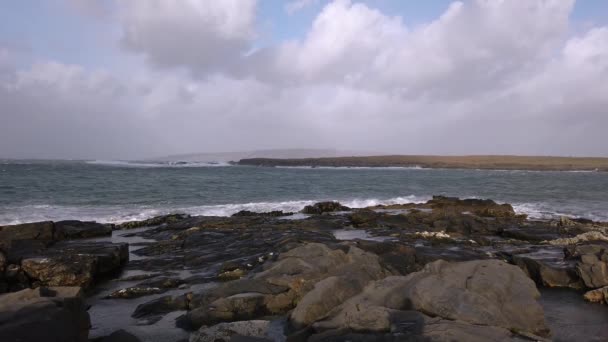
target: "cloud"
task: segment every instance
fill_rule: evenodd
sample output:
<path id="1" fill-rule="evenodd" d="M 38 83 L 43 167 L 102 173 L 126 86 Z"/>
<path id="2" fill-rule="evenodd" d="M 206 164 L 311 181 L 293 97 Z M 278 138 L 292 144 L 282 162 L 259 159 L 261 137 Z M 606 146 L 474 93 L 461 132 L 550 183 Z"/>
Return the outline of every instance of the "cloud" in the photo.
<path id="1" fill-rule="evenodd" d="M 291 15 L 299 11 L 311 6 L 318 4 L 321 0 L 294 0 L 296 1 L 291 1 L 286 4 L 284 8 L 285 8 L 285 12 L 290 15 Z"/>
<path id="2" fill-rule="evenodd" d="M 122 41 L 128 51 L 144 55 L 150 61 L 136 74 L 91 69 L 59 62 L 44 62 L 28 67 L 0 69 L 0 101 L 3 105 L 0 126 L 0 156 L 37 156 L 103 158 L 136 158 L 176 153 L 305 147 L 384 151 L 388 153 L 465 154 L 485 153 L 579 155 L 607 155 L 605 129 L 608 125 L 606 90 L 608 86 L 608 27 L 598 26 L 573 34 L 570 15 L 574 1 L 551 0 L 454 2 L 438 19 L 413 27 L 398 16 L 389 15 L 362 3 L 344 0 L 335 0 L 321 9 L 304 36 L 247 52 L 255 42 L 255 5 L 254 1 L 216 2 L 121 2 L 126 11 L 120 22 L 125 27 Z"/>
<path id="3" fill-rule="evenodd" d="M 144 55 L 153 64 L 164 67 L 184 67 L 192 70 L 213 71 L 217 69 L 227 69 L 236 62 L 248 51 L 255 36 L 255 20 L 256 0 L 227 0 L 217 1 L 195 0 L 174 1 L 170 0 L 151 0 L 149 1 L 120 1 L 120 13 L 122 13 L 123 32 L 122 43 L 127 49 Z"/>

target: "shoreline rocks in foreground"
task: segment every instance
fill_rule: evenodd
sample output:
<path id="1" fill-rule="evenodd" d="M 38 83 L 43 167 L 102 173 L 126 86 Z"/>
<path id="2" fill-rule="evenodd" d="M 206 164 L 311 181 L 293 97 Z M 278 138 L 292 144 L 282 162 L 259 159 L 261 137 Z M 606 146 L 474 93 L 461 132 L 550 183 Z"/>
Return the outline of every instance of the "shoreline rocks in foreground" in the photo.
<path id="1" fill-rule="evenodd" d="M 231 217 L 205 217 L 173 215 L 113 227 L 76 221 L 52 222 L 0 227 L 0 290 L 13 292 L 2 296 L 16 296 L 19 290 L 44 292 L 51 286 L 80 286 L 86 293 L 92 327 L 90 334 L 93 339 L 107 341 L 126 335 L 139 340 L 183 340 L 186 331 L 191 332 L 190 341 L 236 341 L 240 340 L 263 341 L 485 341 L 560 339 L 560 329 L 539 303 L 539 287 L 561 287 L 582 291 L 580 301 L 606 303 L 608 292 L 608 224 L 579 219 L 531 220 L 516 214 L 511 205 L 484 200 L 436 196 L 426 203 L 352 209 L 335 202 L 321 202 L 303 209 L 303 219 L 292 219 L 292 213 L 239 213 Z M 582 336 L 608 339 L 608 331 L 600 324 L 577 327 L 573 322 L 568 331 L 579 329 Z M 10 307 L 0 305 L 1 329 L 12 325 Z M 339 235 L 351 236 L 351 240 L 338 240 Z M 111 242 L 116 237 L 131 244 Z M 39 307 L 24 303 L 29 311 Z M 124 318 L 108 321 L 115 314 Z M 606 310 L 601 304 L 590 304 Z"/>

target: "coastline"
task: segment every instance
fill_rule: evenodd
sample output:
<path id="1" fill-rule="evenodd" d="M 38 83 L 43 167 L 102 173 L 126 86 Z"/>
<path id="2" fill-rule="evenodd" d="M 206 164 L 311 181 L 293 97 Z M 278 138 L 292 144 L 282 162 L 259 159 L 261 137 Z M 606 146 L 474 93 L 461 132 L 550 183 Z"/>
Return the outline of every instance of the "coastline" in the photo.
<path id="1" fill-rule="evenodd" d="M 608 158 L 594 157 L 561 157 L 539 156 L 499 156 L 487 155 L 465 156 L 441 156 L 419 155 L 388 155 L 382 156 L 315 158 L 287 159 L 261 158 L 252 158 L 242 159 L 235 163 L 237 165 L 279 167 L 392 167 L 435 169 L 453 169 L 525 171 L 569 171 L 608 172 Z"/>
<path id="2" fill-rule="evenodd" d="M 600 303 L 608 301 L 608 279 L 602 271 L 608 251 L 608 223 L 565 217 L 548 220 L 533 220 L 517 213 L 511 204 L 487 200 L 436 196 L 423 203 L 404 203 L 351 208 L 335 201 L 310 204 L 298 212 L 275 211 L 260 213 L 243 210 L 229 217 L 172 215 L 114 225 L 77 221 L 39 222 L 0 227 L 1 266 L 10 272 L 0 275 L 4 300 L 29 310 L 39 310 L 35 303 L 49 303 L 43 310 L 64 310 L 66 301 L 70 313 L 49 322 L 72 327 L 56 334 L 63 338 L 69 333 L 96 339 L 127 333 L 133 340 L 206 341 L 224 333 L 257 337 L 262 341 L 305 341 L 368 340 L 393 340 L 405 336 L 420 340 L 520 340 L 525 337 L 543 341 L 549 338 L 579 340 L 590 337 L 606 339 L 604 324 L 608 314 Z M 39 331 L 27 328 L 36 322 L 32 315 L 14 317 L 5 330 L 0 329 L 0 337 L 29 336 L 40 338 Z M 393 326 L 414 327 L 396 331 Z M 394 306 L 389 303 L 413 303 Z"/>

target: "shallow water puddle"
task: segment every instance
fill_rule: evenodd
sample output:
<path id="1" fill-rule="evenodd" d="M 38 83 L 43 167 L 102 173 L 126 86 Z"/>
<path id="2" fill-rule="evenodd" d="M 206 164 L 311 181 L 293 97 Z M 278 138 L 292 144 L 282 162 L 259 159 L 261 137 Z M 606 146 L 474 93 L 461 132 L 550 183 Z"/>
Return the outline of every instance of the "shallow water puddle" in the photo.
<path id="1" fill-rule="evenodd" d="M 346 229 L 337 230 L 332 231 L 336 239 L 345 241 L 350 240 L 357 240 L 380 241 L 378 242 L 395 240 L 395 238 L 384 236 L 371 236 L 367 231 L 360 229 L 350 230 Z"/>

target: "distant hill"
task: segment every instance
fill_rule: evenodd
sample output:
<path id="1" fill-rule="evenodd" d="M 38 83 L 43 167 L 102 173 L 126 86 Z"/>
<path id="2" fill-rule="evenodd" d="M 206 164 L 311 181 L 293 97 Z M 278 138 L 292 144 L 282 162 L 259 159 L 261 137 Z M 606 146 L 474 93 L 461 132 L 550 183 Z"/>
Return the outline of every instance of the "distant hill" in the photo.
<path id="1" fill-rule="evenodd" d="M 330 158 L 344 156 L 362 156 L 377 155 L 381 154 L 368 151 L 351 151 L 327 149 L 271 149 L 267 150 L 262 150 L 238 152 L 210 153 L 185 154 L 177 155 L 173 155 L 157 158 L 149 159 L 149 161 L 174 162 L 180 161 L 189 162 L 221 162 L 238 161 L 242 159 L 261 158 L 283 159 L 292 158 Z"/>
<path id="2" fill-rule="evenodd" d="M 525 156 L 426 156 L 404 155 L 386 155 L 382 156 L 363 156 L 284 159 L 262 158 L 253 158 L 241 159 L 238 164 L 243 165 L 270 166 L 296 166 L 331 167 L 408 167 L 441 168 L 479 169 L 502 170 L 532 170 L 555 171 L 608 171 L 608 158 Z"/>

